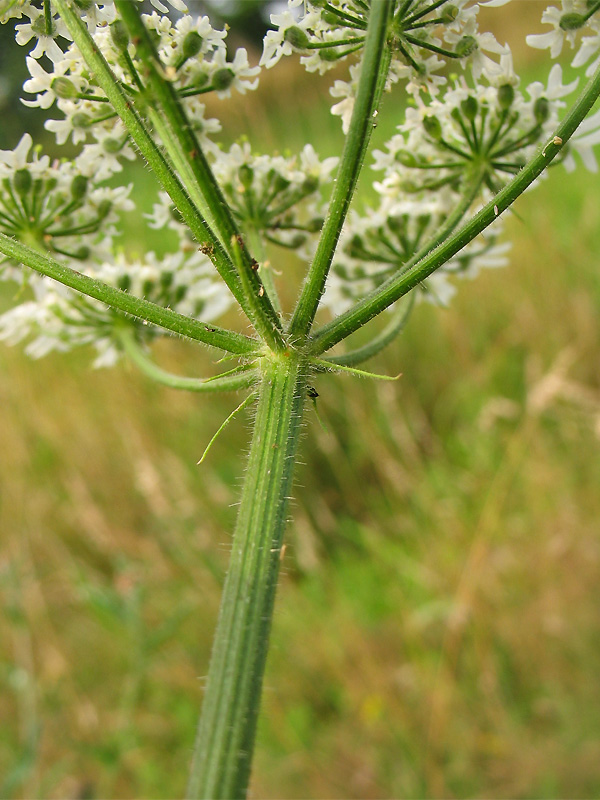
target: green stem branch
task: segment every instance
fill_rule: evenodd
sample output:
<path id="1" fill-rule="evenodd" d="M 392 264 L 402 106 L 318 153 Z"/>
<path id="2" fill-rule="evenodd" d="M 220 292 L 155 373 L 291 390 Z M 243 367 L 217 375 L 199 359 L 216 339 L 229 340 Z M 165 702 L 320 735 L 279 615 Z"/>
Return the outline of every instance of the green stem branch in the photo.
<path id="1" fill-rule="evenodd" d="M 392 277 L 349 310 L 321 328 L 313 338 L 309 351 L 316 354 L 323 353 L 361 327 L 415 287 L 455 255 L 491 224 L 505 210 L 535 181 L 561 150 L 591 109 L 600 94 L 600 69 L 599 67 L 565 118 L 558 126 L 553 137 L 509 183 L 479 212 L 453 235 L 411 267 L 400 274 Z"/>
<path id="2" fill-rule="evenodd" d="M 330 205 L 314 259 L 294 313 L 290 328 L 292 334 L 299 338 L 306 336 L 313 322 L 341 232 L 364 160 L 374 123 L 374 117 L 384 88 L 391 57 L 391 52 L 386 42 L 390 12 L 394 4 L 391 0 L 380 0 L 372 4 L 364 49 L 362 68 L 352 117 Z"/>
<path id="3" fill-rule="evenodd" d="M 149 357 L 139 342 L 131 325 L 124 325 L 119 332 L 119 339 L 126 354 L 139 370 L 154 381 L 171 388 L 196 392 L 224 392 L 235 391 L 250 387 L 257 379 L 256 370 L 249 364 L 239 368 L 235 372 L 206 379 L 193 378 L 176 375 L 162 369 Z"/>
<path id="4" fill-rule="evenodd" d="M 136 297 L 96 279 L 76 271 L 0 232 L 0 252 L 12 259 L 83 294 L 100 301 L 112 308 L 176 333 L 235 354 L 255 354 L 259 346 L 259 342 L 241 334 L 221 328 L 216 325 L 203 323 L 141 298 Z"/>
<path id="5" fill-rule="evenodd" d="M 236 271 L 222 244 L 207 224 L 176 176 L 174 170 L 156 144 L 123 88 L 117 80 L 79 15 L 71 0 L 52 0 L 55 6 L 99 85 L 105 93 L 116 113 L 120 117 L 132 139 L 180 213 L 195 238 L 210 256 L 219 273 L 242 308 L 246 305 Z"/>

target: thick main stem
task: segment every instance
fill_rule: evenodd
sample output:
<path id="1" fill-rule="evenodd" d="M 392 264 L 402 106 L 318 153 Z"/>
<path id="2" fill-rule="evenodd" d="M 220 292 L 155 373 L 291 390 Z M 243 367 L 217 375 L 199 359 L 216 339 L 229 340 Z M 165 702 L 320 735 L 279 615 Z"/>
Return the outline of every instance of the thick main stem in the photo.
<path id="1" fill-rule="evenodd" d="M 245 798 L 248 783 L 280 561 L 282 541 L 307 384 L 306 366 L 296 353 L 287 356 L 275 355 L 263 359 L 259 397 L 247 470 L 234 538 L 229 571 L 225 584 L 192 766 L 188 794 L 188 798 Z"/>

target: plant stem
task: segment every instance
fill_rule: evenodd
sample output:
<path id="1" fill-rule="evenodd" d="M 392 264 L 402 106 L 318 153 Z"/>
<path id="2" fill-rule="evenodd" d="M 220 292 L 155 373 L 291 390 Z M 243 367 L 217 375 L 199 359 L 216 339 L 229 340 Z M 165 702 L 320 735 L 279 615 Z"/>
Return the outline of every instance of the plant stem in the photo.
<path id="1" fill-rule="evenodd" d="M 329 209 L 318 244 L 316 253 L 294 313 L 290 328 L 291 333 L 299 338 L 306 335 L 310 329 L 324 288 L 328 273 L 363 163 L 374 124 L 374 116 L 384 89 L 391 58 L 390 48 L 385 44 L 390 13 L 394 3 L 390 0 L 379 0 L 372 3 L 364 49 L 362 68 L 352 117 Z"/>
<path id="2" fill-rule="evenodd" d="M 544 148 L 540 147 L 537 153 L 523 169 L 479 212 L 455 233 L 410 268 L 390 278 L 346 312 L 342 314 L 316 332 L 309 349 L 312 354 L 323 353 L 361 327 L 415 287 L 455 255 L 491 224 L 505 210 L 533 183 L 561 150 L 591 109 L 600 94 L 600 66 L 565 118 L 557 127 L 554 135 Z"/>
<path id="3" fill-rule="evenodd" d="M 306 364 L 297 353 L 288 356 L 276 355 L 264 358 L 254 430 L 241 502 L 234 536 L 230 567 L 225 584 L 193 759 L 187 797 L 217 800 L 245 798 L 247 790 L 277 581 L 280 564 L 282 540 L 307 384 Z"/>
<path id="4" fill-rule="evenodd" d="M 140 371 L 153 380 L 171 388 L 196 392 L 210 393 L 235 391 L 249 387 L 256 382 L 257 375 L 251 364 L 243 365 L 225 374 L 206 379 L 195 378 L 176 375 L 161 368 L 150 358 L 138 341 L 132 325 L 123 325 L 119 332 L 119 339 L 127 355 Z"/>
<path id="5" fill-rule="evenodd" d="M 134 108 L 131 100 L 125 93 L 73 5 L 71 0 L 52 0 L 95 78 L 124 124 L 133 141 L 182 216 L 195 238 L 205 249 L 221 276 L 240 305 L 245 308 L 246 302 L 234 267 L 221 242 L 209 227 L 181 184 L 172 167 L 154 141 L 144 122 Z"/>
<path id="6" fill-rule="evenodd" d="M 286 349 L 280 331 L 281 323 L 265 291 L 261 292 L 261 280 L 252 268 L 252 259 L 245 245 L 232 213 L 223 195 L 172 83 L 164 77 L 164 68 L 160 61 L 158 53 L 144 24 L 137 6 L 129 0 L 116 0 L 116 6 L 131 36 L 142 64 L 142 75 L 147 80 L 148 86 L 145 92 L 150 118 L 161 138 L 163 145 L 180 174 L 191 197 L 218 236 L 225 250 L 231 254 L 230 244 L 233 238 L 241 251 L 241 262 L 237 272 L 243 271 L 241 282 L 245 301 L 240 303 L 256 329 L 272 349 Z"/>
<path id="7" fill-rule="evenodd" d="M 115 287 L 76 271 L 12 238 L 0 232 L 0 252 L 37 272 L 90 297 L 97 299 L 112 308 L 176 333 L 232 353 L 243 355 L 255 353 L 261 345 L 258 341 L 216 325 L 204 323 L 125 292 Z"/>

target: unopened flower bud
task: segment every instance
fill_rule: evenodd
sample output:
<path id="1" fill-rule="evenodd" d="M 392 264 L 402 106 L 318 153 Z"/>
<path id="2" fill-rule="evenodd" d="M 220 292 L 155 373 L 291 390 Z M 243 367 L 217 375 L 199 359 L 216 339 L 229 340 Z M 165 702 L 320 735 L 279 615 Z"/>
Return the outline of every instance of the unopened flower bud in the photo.
<path id="1" fill-rule="evenodd" d="M 449 24 L 455 21 L 458 15 L 459 11 L 458 7 L 452 4 L 448 4 L 443 6 L 440 15 L 440 19 L 443 24 Z"/>
<path id="2" fill-rule="evenodd" d="M 560 28 L 566 31 L 579 29 L 587 22 L 586 16 L 578 13 L 566 13 L 560 19 L 559 24 Z"/>
<path id="3" fill-rule="evenodd" d="M 359 258 L 364 251 L 364 245 L 361 237 L 357 234 L 355 234 L 350 241 L 344 248 L 345 252 L 352 258 Z"/>
<path id="4" fill-rule="evenodd" d="M 536 101 L 533 109 L 535 118 L 537 123 L 540 124 L 544 123 L 547 119 L 549 115 L 549 103 L 547 99 L 543 97 L 539 97 Z"/>
<path id="5" fill-rule="evenodd" d="M 112 201 L 106 199 L 102 200 L 98 206 L 98 218 L 101 220 L 106 218 L 110 212 L 112 207 Z"/>
<path id="6" fill-rule="evenodd" d="M 292 26 L 286 30 L 284 36 L 284 40 L 290 43 L 294 48 L 303 49 L 307 48 L 309 41 L 308 35 L 306 33 L 303 29 L 297 26 Z"/>
<path id="7" fill-rule="evenodd" d="M 93 119 L 87 114 L 83 112 L 76 112 L 72 117 L 72 124 L 74 128 L 86 128 L 90 127 L 93 123 Z"/>
<path id="8" fill-rule="evenodd" d="M 477 40 L 472 36 L 463 36 L 456 45 L 455 52 L 459 58 L 464 58 L 470 56 L 478 47 Z"/>
<path id="9" fill-rule="evenodd" d="M 182 55 L 185 60 L 195 57 L 200 51 L 202 47 L 203 40 L 197 31 L 193 30 L 188 32 L 184 38 L 182 45 Z"/>
<path id="10" fill-rule="evenodd" d="M 102 142 L 102 147 L 104 151 L 108 154 L 114 154 L 118 153 L 122 149 L 124 142 L 122 139 L 116 139 L 112 137 L 106 137 Z"/>
<path id="11" fill-rule="evenodd" d="M 286 190 L 290 186 L 290 181 L 283 176 L 279 173 L 277 173 L 274 180 L 273 187 L 274 192 L 278 193 Z"/>
<path id="12" fill-rule="evenodd" d="M 71 253 L 72 257 L 78 260 L 85 260 L 89 257 L 91 252 L 89 247 L 85 245 L 81 245 L 77 250 Z"/>
<path id="13" fill-rule="evenodd" d="M 13 186 L 18 195 L 22 197 L 28 194 L 32 185 L 32 176 L 28 169 L 20 169 L 14 173 Z"/>
<path id="14" fill-rule="evenodd" d="M 116 19 L 113 23 L 110 24 L 110 33 L 112 41 L 117 51 L 124 52 L 127 50 L 129 43 L 129 35 L 126 26 L 120 19 Z"/>
<path id="15" fill-rule="evenodd" d="M 414 153 L 408 150 L 398 150 L 395 155 L 395 160 L 399 163 L 406 167 L 416 167 L 418 163 L 418 159 Z"/>
<path id="16" fill-rule="evenodd" d="M 319 179 L 315 176 L 307 176 L 304 180 L 302 184 L 301 191 L 306 195 L 311 194 L 317 190 L 319 186 Z"/>
<path id="17" fill-rule="evenodd" d="M 254 177 L 254 170 L 247 164 L 242 164 L 238 171 L 240 182 L 245 189 L 249 189 L 252 185 Z"/>
<path id="18" fill-rule="evenodd" d="M 128 292 L 131 286 L 131 278 L 128 274 L 124 274 L 120 276 L 117 282 L 117 287 L 123 291 Z"/>
<path id="19" fill-rule="evenodd" d="M 439 140 L 442 138 L 442 131 L 441 124 L 437 118 L 433 116 L 425 116 L 423 119 L 423 126 L 426 132 L 432 139 Z"/>
<path id="20" fill-rule="evenodd" d="M 316 233 L 322 230 L 324 222 L 324 217 L 316 217 L 309 221 L 306 225 L 307 230 L 312 233 Z"/>
<path id="21" fill-rule="evenodd" d="M 390 230 L 396 234 L 402 235 L 406 233 L 407 227 L 407 222 L 408 220 L 407 215 L 396 215 L 388 217 L 387 224 Z"/>
<path id="22" fill-rule="evenodd" d="M 81 200 L 85 195 L 87 191 L 88 180 L 85 176 L 81 175 L 76 175 L 73 179 L 71 183 L 71 195 L 74 200 Z"/>
<path id="23" fill-rule="evenodd" d="M 478 110 L 478 104 L 477 100 L 473 96 L 469 95 L 466 99 L 461 102 L 461 110 L 464 115 L 468 120 L 472 121 L 476 118 Z"/>
<path id="24" fill-rule="evenodd" d="M 51 88 L 57 96 L 62 99 L 71 99 L 77 97 L 77 89 L 71 80 L 63 76 L 58 76 L 51 81 Z"/>
<path id="25" fill-rule="evenodd" d="M 500 86 L 498 90 L 498 103 L 501 109 L 506 110 L 512 105 L 514 98 L 514 87 L 510 84 L 505 84 Z"/>
<path id="26" fill-rule="evenodd" d="M 222 68 L 215 71 L 212 78 L 212 86 L 217 91 L 223 91 L 229 88 L 235 79 L 235 73 L 229 68 Z"/>

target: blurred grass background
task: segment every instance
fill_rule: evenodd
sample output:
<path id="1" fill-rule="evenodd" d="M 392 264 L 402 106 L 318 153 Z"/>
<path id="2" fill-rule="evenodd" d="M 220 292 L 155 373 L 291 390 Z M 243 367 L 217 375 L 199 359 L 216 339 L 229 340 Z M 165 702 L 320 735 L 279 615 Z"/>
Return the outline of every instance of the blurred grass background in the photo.
<path id="1" fill-rule="evenodd" d="M 461 285 L 458 298 L 447 311 L 420 304 L 402 338 L 371 366 L 403 377 L 392 385 L 324 375 L 316 383 L 325 432 L 309 409 L 268 664 L 252 791 L 259 798 L 506 797 L 597 797 L 600 793 L 600 319 L 600 195 L 597 176 L 557 168 L 541 188 L 521 200 L 509 226 L 513 247 L 510 267 Z M 0 347 L 0 598 L 0 797 L 174 797 L 183 795 L 239 488 L 249 430 L 242 419 L 231 424 L 201 468 L 195 465 L 212 433 L 238 401 L 229 395 L 220 403 L 152 385 L 129 368 L 93 372 L 86 352 L 29 361 L 18 348 Z M 290 65 L 265 77 L 261 92 L 218 107 L 231 139 L 245 131 L 257 146 L 297 150 L 309 136 L 323 155 L 339 152 L 341 136 L 322 82 L 306 88 L 303 76 Z M 166 341 L 156 350 L 159 361 L 184 374 L 201 374 L 213 367 L 209 355 L 192 345 Z M 293 262 L 283 263 L 282 285 L 290 301 L 300 273 Z M 141 170 L 132 175 L 139 204 L 148 203 L 149 175 Z M 394 123 L 391 100 L 377 134 L 382 139 Z M 14 289 L 4 287 L 2 305 L 9 307 Z M 131 237 L 146 237 L 146 230 L 131 223 Z"/>

